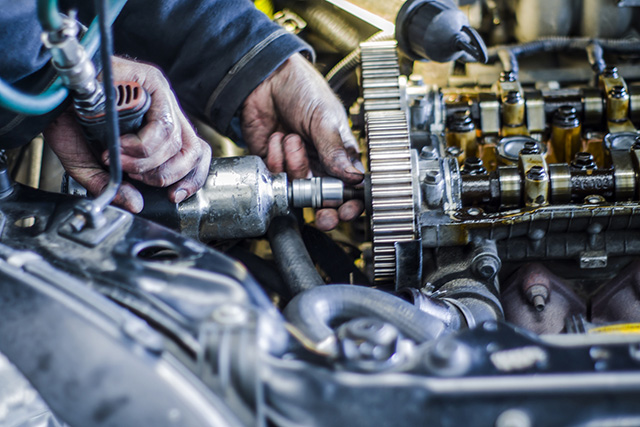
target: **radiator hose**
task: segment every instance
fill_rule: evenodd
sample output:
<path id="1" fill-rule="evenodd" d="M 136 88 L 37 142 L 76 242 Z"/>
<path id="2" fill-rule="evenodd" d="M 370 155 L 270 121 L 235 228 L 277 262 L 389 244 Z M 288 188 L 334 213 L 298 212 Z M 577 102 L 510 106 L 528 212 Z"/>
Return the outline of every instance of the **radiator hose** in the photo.
<path id="1" fill-rule="evenodd" d="M 268 236 L 272 251 L 277 265 L 285 282 L 285 285 L 292 297 L 306 290 L 309 290 L 326 284 L 316 269 L 314 264 L 309 255 L 302 238 L 299 230 L 297 220 L 291 215 L 274 218 L 268 230 Z"/>
<path id="2" fill-rule="evenodd" d="M 376 289 L 354 285 L 329 285 L 311 289 L 299 294 L 285 308 L 284 315 L 286 319 L 309 339 L 315 343 L 317 347 L 334 355 L 338 355 L 338 346 L 336 337 L 331 326 L 337 321 L 361 317 L 374 317 L 393 325 L 406 337 L 420 343 L 434 339 L 447 329 L 444 323 L 438 318 L 391 294 Z"/>

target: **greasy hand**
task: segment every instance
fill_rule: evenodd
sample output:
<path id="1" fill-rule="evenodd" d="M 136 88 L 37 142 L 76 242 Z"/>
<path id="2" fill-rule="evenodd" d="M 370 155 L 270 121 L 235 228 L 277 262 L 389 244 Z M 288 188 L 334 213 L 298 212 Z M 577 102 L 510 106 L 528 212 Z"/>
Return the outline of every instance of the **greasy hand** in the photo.
<path id="1" fill-rule="evenodd" d="M 178 203 L 196 192 L 204 183 L 208 174 L 212 154 L 209 145 L 196 136 L 195 132 L 183 114 L 168 83 L 160 71 L 152 66 L 114 57 L 113 62 L 114 81 L 137 81 L 151 95 L 151 105 L 141 129 L 136 134 L 121 135 L 121 158 L 123 171 L 132 179 L 157 187 L 168 187 L 168 197 L 173 203 Z M 70 109 L 55 120 L 44 132 L 45 138 L 69 174 L 95 196 L 101 193 L 109 179 L 109 174 L 103 165 L 108 165 L 108 151 L 103 152 L 98 160 L 89 149 L 74 116 L 74 111 Z M 140 212 L 144 205 L 142 195 L 130 184 L 124 182 L 114 203 L 134 213 Z"/>
<path id="2" fill-rule="evenodd" d="M 314 165 L 309 162 L 308 154 L 317 156 L 323 170 L 319 171 L 341 179 L 348 184 L 355 185 L 363 180 L 362 166 L 358 159 L 357 145 L 349 127 L 344 108 L 321 76 L 306 59 L 297 53 L 289 59 L 247 97 L 242 109 L 242 132 L 251 152 L 262 157 L 272 172 L 287 172 L 290 179 L 308 178 Z M 338 210 L 330 209 L 317 210 L 316 223 L 319 229 L 328 230 L 334 228 L 339 220 L 348 221 L 358 216 L 363 210 L 363 203 L 355 200 L 344 203 Z"/>

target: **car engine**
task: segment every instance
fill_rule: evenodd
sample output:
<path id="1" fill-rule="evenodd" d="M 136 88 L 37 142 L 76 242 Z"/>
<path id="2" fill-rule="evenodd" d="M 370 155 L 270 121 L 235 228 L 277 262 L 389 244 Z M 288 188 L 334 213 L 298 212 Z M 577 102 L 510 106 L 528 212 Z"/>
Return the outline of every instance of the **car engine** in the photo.
<path id="1" fill-rule="evenodd" d="M 200 123 L 216 154 L 205 187 L 180 205 L 170 204 L 163 189 L 144 188 L 145 210 L 138 216 L 110 206 L 93 212 L 82 188 L 66 175 L 60 192 L 41 184 L 57 177 L 39 139 L 0 163 L 0 426 L 118 425 L 350 425 L 607 426 L 640 424 L 640 141 L 640 37 L 638 0 L 415 0 L 388 2 L 330 0 L 255 2 L 287 30 L 313 44 L 318 56 L 316 65 L 344 103 L 363 154 L 367 178 L 354 188 L 328 176 L 294 179 L 270 172 L 259 157 L 246 155 Z M 326 234 L 313 227 L 313 208 L 335 207 L 350 199 L 363 200 L 366 211 L 359 219 Z"/>

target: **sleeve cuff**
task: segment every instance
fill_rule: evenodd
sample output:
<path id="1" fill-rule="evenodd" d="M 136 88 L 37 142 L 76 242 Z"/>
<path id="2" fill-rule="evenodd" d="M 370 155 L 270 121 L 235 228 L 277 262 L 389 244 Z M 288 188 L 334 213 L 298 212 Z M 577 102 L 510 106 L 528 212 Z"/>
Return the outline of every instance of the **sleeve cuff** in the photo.
<path id="1" fill-rule="evenodd" d="M 205 115 L 215 127 L 224 133 L 228 135 L 231 121 L 246 98 L 256 87 L 292 55 L 296 53 L 302 53 L 314 60 L 314 53 L 312 48 L 300 39 L 287 33 L 284 29 L 278 29 L 248 51 L 229 71 L 224 77 L 208 99 L 205 109 Z"/>

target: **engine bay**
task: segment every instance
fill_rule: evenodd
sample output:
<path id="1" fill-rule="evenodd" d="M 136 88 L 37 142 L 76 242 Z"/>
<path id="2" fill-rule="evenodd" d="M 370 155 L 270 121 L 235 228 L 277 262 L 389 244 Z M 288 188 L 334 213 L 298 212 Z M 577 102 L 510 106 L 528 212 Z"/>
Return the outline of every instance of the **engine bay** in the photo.
<path id="1" fill-rule="evenodd" d="M 363 184 L 352 188 L 329 176 L 295 180 L 269 171 L 260 157 L 248 156 L 200 123 L 216 154 L 206 184 L 195 196 L 175 206 L 160 189 L 145 189 L 145 209 L 139 216 L 108 206 L 95 227 L 76 226 L 83 189 L 66 176 L 60 193 L 43 183 L 60 183 L 40 140 L 0 161 L 0 379 L 0 425 L 413 425 L 524 427 L 540 425 L 637 425 L 640 421 L 640 186 L 640 42 L 637 0 L 492 0 L 476 1 L 414 0 L 384 3 L 335 0 L 269 2 L 274 21 L 311 44 L 317 52 L 317 66 L 345 105 L 367 169 Z M 366 211 L 360 218 L 326 234 L 313 227 L 313 208 L 332 207 L 351 199 L 363 200 Z"/>

